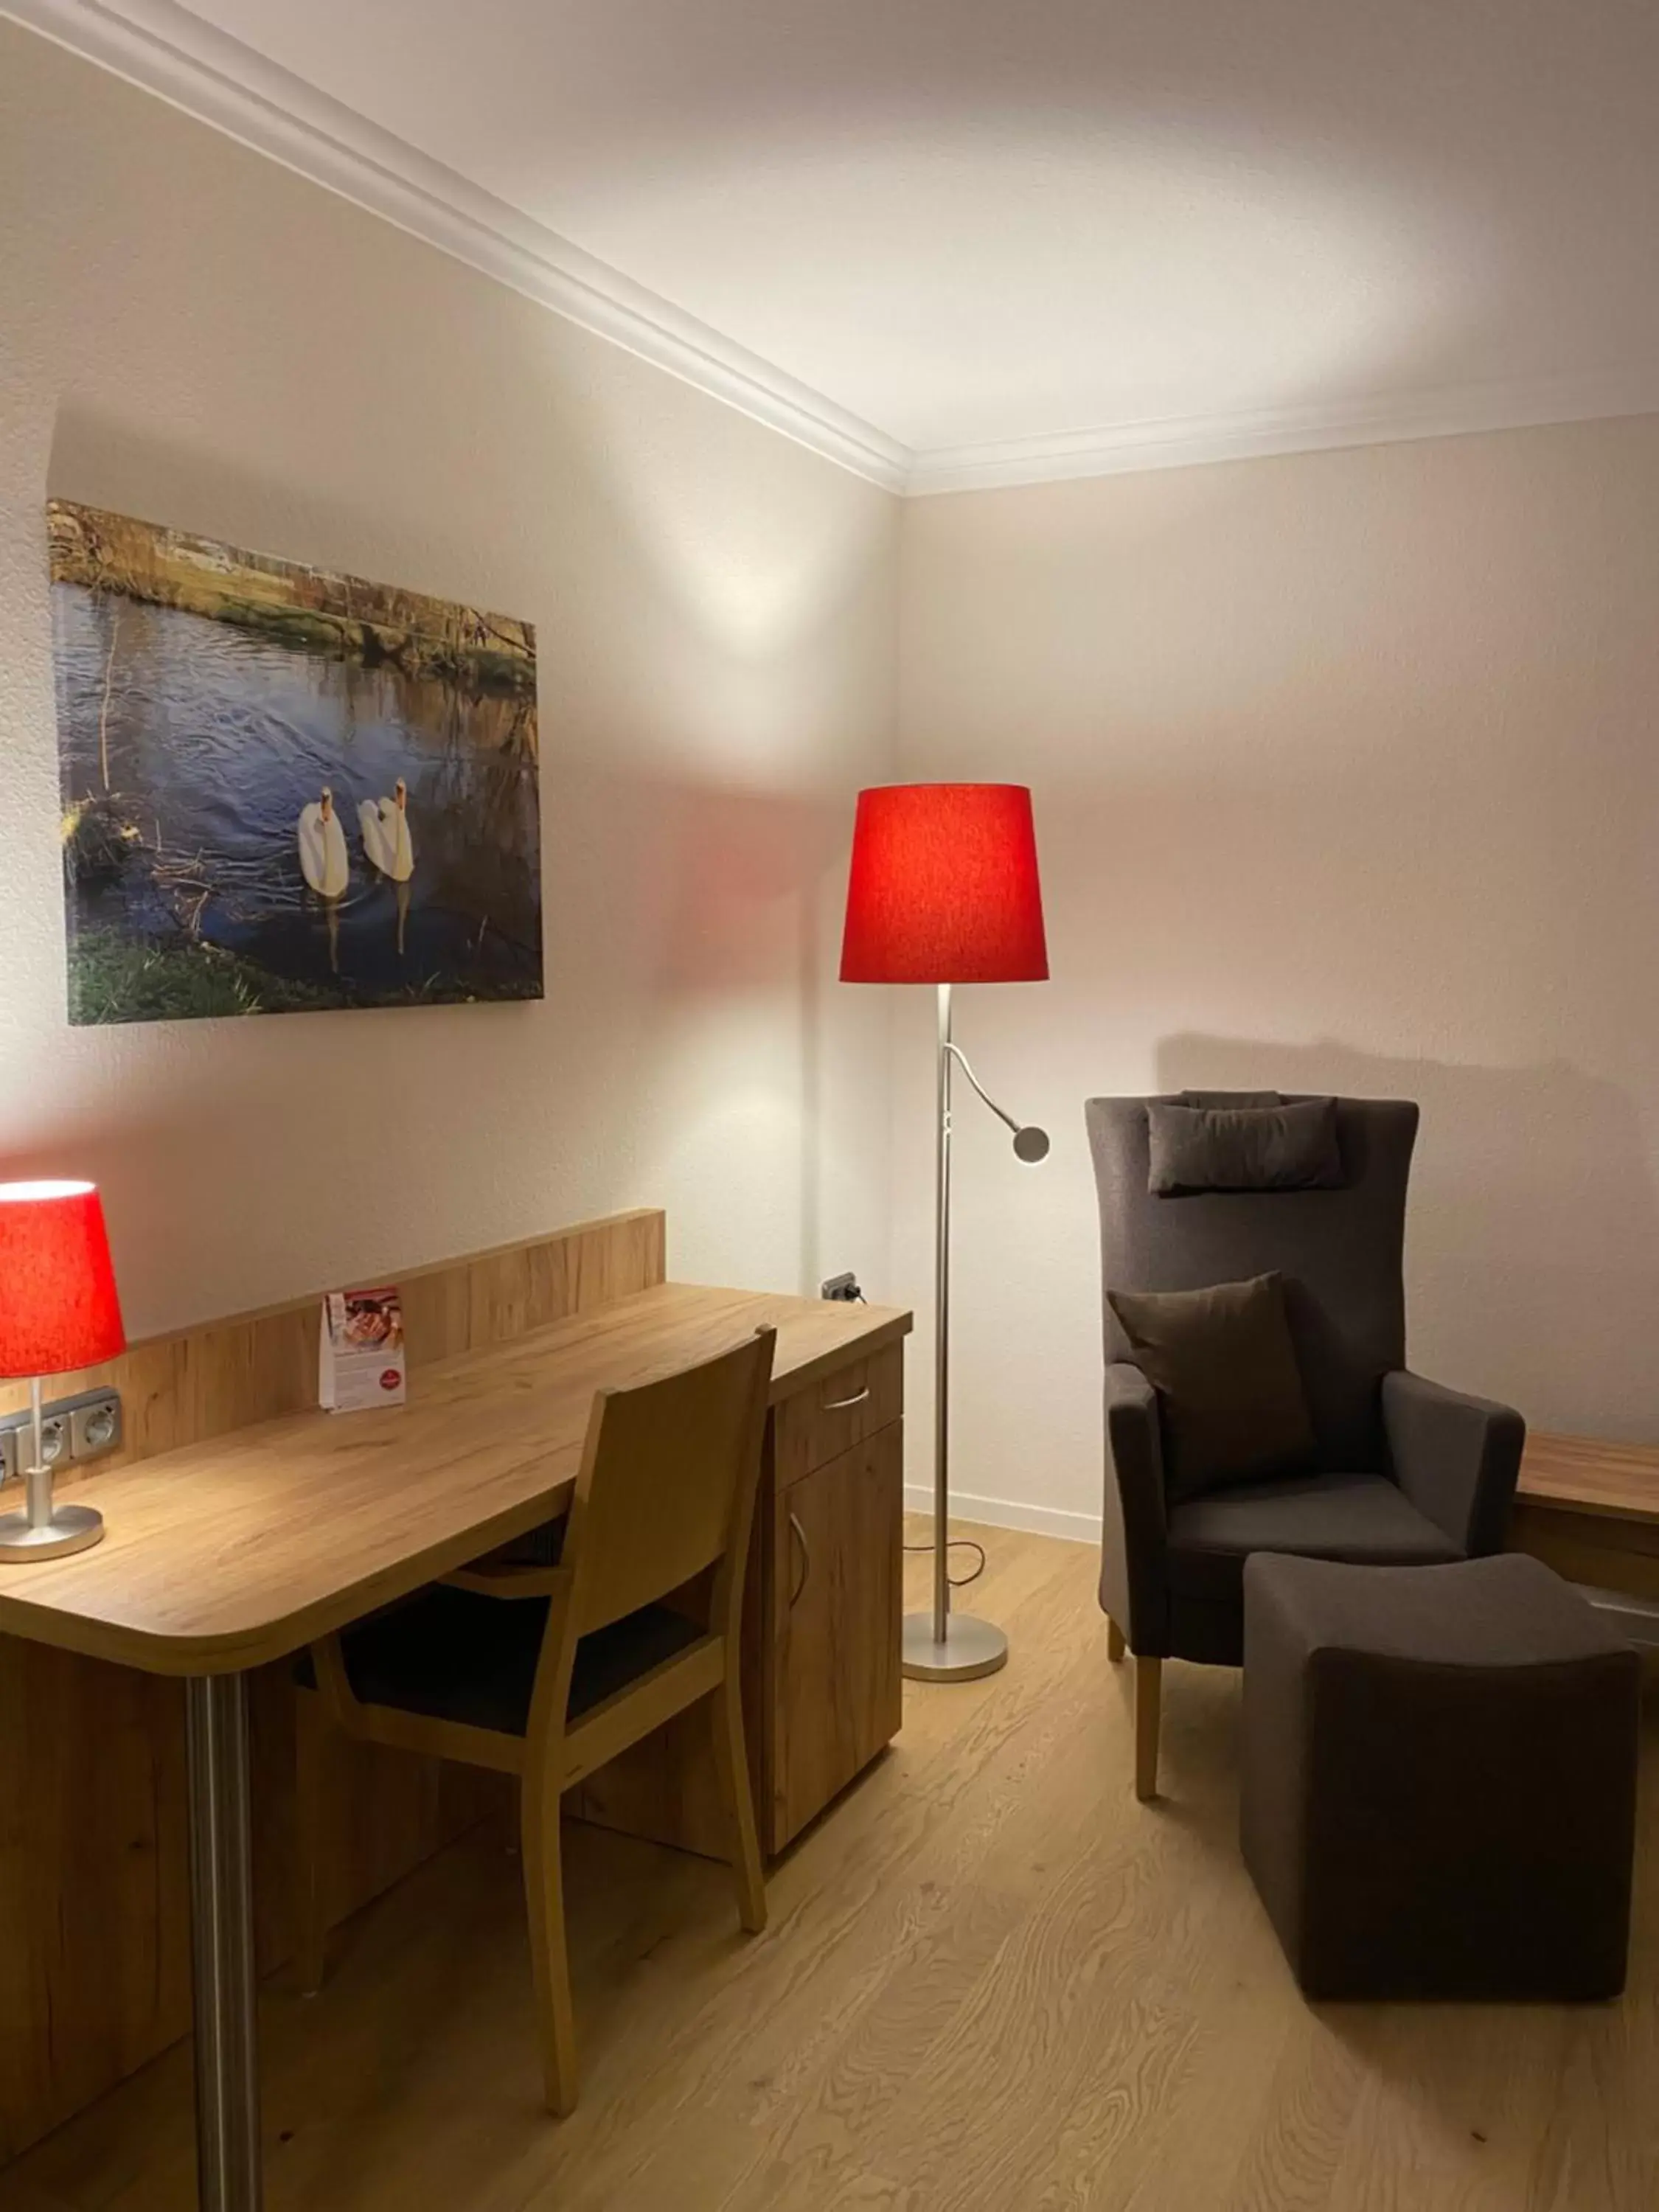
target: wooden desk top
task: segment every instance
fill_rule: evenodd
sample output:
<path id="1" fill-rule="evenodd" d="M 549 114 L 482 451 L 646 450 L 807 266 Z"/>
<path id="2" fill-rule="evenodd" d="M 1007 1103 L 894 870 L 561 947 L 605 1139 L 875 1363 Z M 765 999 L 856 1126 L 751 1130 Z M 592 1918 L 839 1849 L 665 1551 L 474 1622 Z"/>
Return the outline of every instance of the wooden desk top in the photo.
<path id="1" fill-rule="evenodd" d="M 1626 1521 L 1659 1525 L 1659 1447 L 1628 1444 L 1570 1436 L 1528 1434 L 1516 1495 L 1517 1504 L 1605 1516 Z"/>
<path id="2" fill-rule="evenodd" d="M 411 1373 L 406 1407 L 337 1416 L 314 1412 L 270 1420 L 83 1481 L 73 1496 L 104 1512 L 107 1534 L 95 1549 L 56 1561 L 0 1567 L 0 1631 L 167 1676 L 236 1672 L 277 1658 L 562 1511 L 569 1500 L 596 1388 L 627 1386 L 725 1348 L 757 1325 L 777 1324 L 773 1402 L 908 1333 L 912 1316 L 902 1310 L 666 1283 L 483 1350 L 459 1353 Z"/>

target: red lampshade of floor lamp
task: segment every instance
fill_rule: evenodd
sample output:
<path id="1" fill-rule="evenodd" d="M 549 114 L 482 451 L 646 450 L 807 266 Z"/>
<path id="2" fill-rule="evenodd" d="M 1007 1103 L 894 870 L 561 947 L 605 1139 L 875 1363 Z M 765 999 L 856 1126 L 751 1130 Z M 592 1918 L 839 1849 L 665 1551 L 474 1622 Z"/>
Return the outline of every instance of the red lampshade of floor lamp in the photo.
<path id="1" fill-rule="evenodd" d="M 33 1418 L 26 1510 L 0 1519 L 0 1561 L 46 1559 L 86 1548 L 103 1534 L 101 1516 L 84 1506 L 55 1507 L 42 1443 L 40 1377 L 94 1364 L 119 1354 L 126 1343 L 100 1200 L 90 1183 L 53 1182 L 0 1184 L 0 1376 L 30 1378 Z"/>
<path id="2" fill-rule="evenodd" d="M 863 982 L 957 983 L 1043 980 L 1048 971 L 1030 795 L 1028 788 L 1014 785 L 940 783 L 874 787 L 859 793 L 841 968 L 842 981 Z"/>
<path id="3" fill-rule="evenodd" d="M 874 787 L 858 795 L 840 975 L 847 982 L 934 983 L 938 988 L 933 1596 L 931 1613 L 907 1615 L 903 1624 L 902 1667 L 912 1678 L 933 1680 L 966 1680 L 992 1673 L 1006 1661 L 1007 1640 L 999 1627 L 952 1610 L 948 1564 L 950 1212 L 952 1073 L 957 1065 L 980 1097 L 1013 1133 L 1016 1155 L 1030 1164 L 1047 1156 L 1049 1139 L 1040 1128 L 1020 1125 L 989 1097 L 951 1037 L 951 991 L 954 984 L 1046 980 L 1048 969 L 1030 796 L 1024 786 L 944 783 Z"/>

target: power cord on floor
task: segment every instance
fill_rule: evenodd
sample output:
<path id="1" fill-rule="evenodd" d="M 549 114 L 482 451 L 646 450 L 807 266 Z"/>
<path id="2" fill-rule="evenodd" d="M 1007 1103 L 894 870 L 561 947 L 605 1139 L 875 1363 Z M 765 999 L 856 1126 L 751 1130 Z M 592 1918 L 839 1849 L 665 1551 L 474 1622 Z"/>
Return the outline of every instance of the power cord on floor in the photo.
<path id="1" fill-rule="evenodd" d="M 977 1562 L 972 1571 L 962 1577 L 946 1576 L 951 1589 L 959 1589 L 966 1587 L 985 1572 L 987 1559 L 984 1547 L 974 1540 L 957 1539 L 947 1541 L 947 1553 L 960 1548 L 970 1548 L 977 1553 Z M 917 1544 L 906 1544 L 903 1548 L 907 1553 L 932 1553 L 936 1548 L 932 1541 Z"/>

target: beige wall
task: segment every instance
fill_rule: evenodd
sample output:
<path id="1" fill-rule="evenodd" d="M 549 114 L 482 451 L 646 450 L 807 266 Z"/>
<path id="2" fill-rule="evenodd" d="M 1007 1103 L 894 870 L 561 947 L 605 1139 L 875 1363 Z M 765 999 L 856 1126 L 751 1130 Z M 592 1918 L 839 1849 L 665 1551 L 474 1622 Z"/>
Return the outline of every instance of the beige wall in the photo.
<path id="1" fill-rule="evenodd" d="M 922 994 L 843 991 L 833 981 L 851 792 L 889 775 L 1022 776 L 1036 786 L 1055 971 L 1050 985 L 962 993 L 959 1033 L 992 1086 L 1055 1132 L 1050 1163 L 1022 1170 L 987 1116 L 963 1113 L 957 1231 L 957 1489 L 1081 1532 L 1098 1491 L 1097 1255 L 1079 1103 L 1091 1091 L 1233 1081 L 1411 1093 L 1424 1102 L 1409 1262 L 1416 1363 L 1459 1382 L 1511 1395 L 1539 1422 L 1659 1435 L 1659 1016 L 1652 980 L 1659 936 L 1659 421 L 1642 420 L 911 502 L 905 509 L 781 439 L 22 31 L 0 24 L 0 1173 L 82 1170 L 105 1183 L 132 1326 L 140 1331 L 636 1201 L 665 1202 L 681 1272 L 797 1286 L 852 1264 L 873 1290 L 928 1303 L 930 1010 Z M 49 489 L 526 616 L 541 627 L 548 999 L 544 1004 L 87 1030 L 66 1027 L 42 502 Z"/>
<path id="2" fill-rule="evenodd" d="M 0 1173 L 86 1171 L 105 1185 L 131 1327 L 140 1331 L 479 1245 L 631 1202 L 668 1206 L 672 1264 L 684 1274 L 794 1288 L 842 1264 L 876 1275 L 884 1247 L 885 1008 L 831 981 L 852 791 L 890 771 L 897 505 L 885 495 L 21 29 L 0 27 Z M 56 761 L 42 504 L 49 489 L 270 551 L 528 616 L 540 628 L 546 1002 L 71 1031 L 65 1024 Z"/>
<path id="3" fill-rule="evenodd" d="M 1097 1225 L 1080 1108 L 1086 1095 L 1207 1083 L 1409 1095 L 1422 1102 L 1408 1255 L 1413 1364 L 1457 1385 L 1512 1398 L 1536 1424 L 1659 1438 L 1659 419 L 1648 418 L 911 502 L 904 517 L 901 669 L 903 773 L 1018 778 L 1034 785 L 1054 965 L 1048 985 L 961 992 L 958 1035 L 991 1089 L 1054 1130 L 1051 1161 L 1026 1170 L 977 1107 L 964 1112 L 957 1235 L 957 1488 L 1085 1529 L 1099 1488 Z M 927 1282 L 930 1012 L 918 995 L 896 1031 L 896 1283 L 910 1296 Z"/>

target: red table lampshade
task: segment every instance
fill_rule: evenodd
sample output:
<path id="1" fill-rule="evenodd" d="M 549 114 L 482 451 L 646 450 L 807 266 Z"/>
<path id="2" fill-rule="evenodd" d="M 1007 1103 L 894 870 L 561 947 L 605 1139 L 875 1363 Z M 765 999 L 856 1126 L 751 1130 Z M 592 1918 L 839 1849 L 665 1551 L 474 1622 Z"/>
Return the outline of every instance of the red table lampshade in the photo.
<path id="1" fill-rule="evenodd" d="M 841 967 L 842 981 L 954 983 L 1044 980 L 1048 970 L 1030 791 L 1014 785 L 935 783 L 872 787 L 859 794 Z"/>
<path id="2" fill-rule="evenodd" d="M 0 1376 L 32 1377 L 69 1371 L 112 1358 L 125 1349 L 124 1328 L 100 1201 L 95 1186 L 84 1182 L 38 1182 L 0 1184 Z"/>

